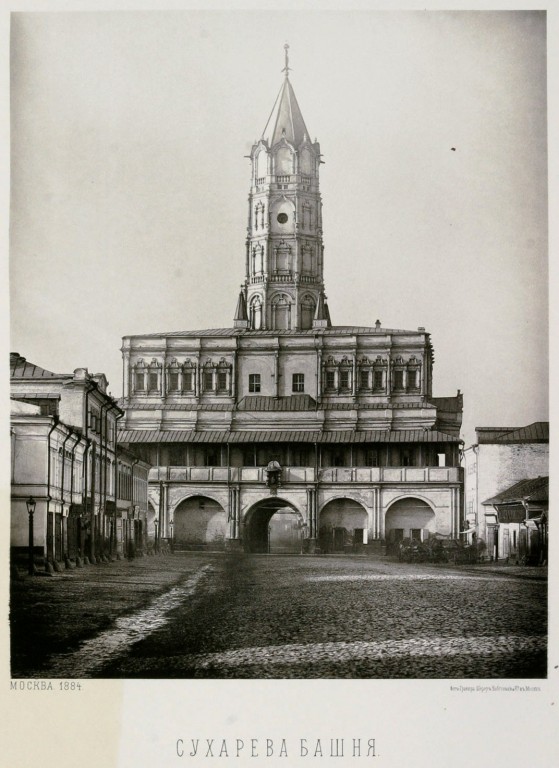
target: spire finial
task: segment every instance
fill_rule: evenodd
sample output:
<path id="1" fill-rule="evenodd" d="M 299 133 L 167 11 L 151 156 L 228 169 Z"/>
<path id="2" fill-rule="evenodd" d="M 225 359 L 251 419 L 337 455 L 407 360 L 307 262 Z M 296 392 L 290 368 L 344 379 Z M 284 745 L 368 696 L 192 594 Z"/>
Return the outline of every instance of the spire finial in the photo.
<path id="1" fill-rule="evenodd" d="M 288 55 L 289 48 L 289 44 L 286 42 L 284 46 L 285 56 L 285 65 L 283 69 L 282 68 L 282 72 L 285 72 L 285 77 L 287 78 L 289 74 L 290 69 L 289 64 L 289 53 Z"/>

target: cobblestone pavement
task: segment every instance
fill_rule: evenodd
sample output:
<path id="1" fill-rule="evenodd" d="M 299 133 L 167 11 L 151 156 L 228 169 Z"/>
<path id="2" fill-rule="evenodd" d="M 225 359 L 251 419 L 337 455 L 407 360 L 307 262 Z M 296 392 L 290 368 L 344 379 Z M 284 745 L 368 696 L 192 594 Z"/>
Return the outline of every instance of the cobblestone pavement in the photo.
<path id="1" fill-rule="evenodd" d="M 80 611 L 95 614 L 84 634 L 76 630 L 65 647 L 59 636 L 39 665 L 28 647 L 26 654 L 20 653 L 21 631 L 14 632 L 12 658 L 27 662 L 16 675 L 30 677 L 32 658 L 36 674 L 53 677 L 228 678 L 505 678 L 542 677 L 546 676 L 547 582 L 540 575 L 485 568 L 455 568 L 350 557 L 242 556 L 177 554 L 173 557 L 155 558 L 88 568 L 77 576 L 74 571 L 52 580 L 28 580 L 16 587 L 20 596 L 30 589 L 56 593 L 49 615 L 68 626 L 70 610 L 79 627 Z M 91 580 L 99 580 L 94 605 L 90 604 Z M 104 601 L 110 606 L 105 621 L 100 621 Z"/>

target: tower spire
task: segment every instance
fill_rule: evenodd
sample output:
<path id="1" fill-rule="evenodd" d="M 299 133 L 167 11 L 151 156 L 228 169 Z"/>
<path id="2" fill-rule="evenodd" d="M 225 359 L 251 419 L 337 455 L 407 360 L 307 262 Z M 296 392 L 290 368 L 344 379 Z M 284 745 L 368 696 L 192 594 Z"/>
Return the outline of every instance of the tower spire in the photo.
<path id="1" fill-rule="evenodd" d="M 287 79 L 289 75 L 289 71 L 292 69 L 289 66 L 289 53 L 288 55 L 289 48 L 289 44 L 286 42 L 284 46 L 285 56 L 285 65 L 283 69 L 282 68 L 282 72 L 285 72 L 285 76 Z"/>

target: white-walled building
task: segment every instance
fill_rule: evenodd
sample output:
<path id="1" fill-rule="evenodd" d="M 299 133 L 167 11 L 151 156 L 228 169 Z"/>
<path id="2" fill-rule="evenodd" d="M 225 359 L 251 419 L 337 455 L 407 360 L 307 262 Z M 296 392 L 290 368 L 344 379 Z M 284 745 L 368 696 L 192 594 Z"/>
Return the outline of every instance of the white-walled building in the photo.
<path id="1" fill-rule="evenodd" d="M 125 552 L 132 541 L 137 549 L 144 547 L 147 525 L 147 485 L 149 465 L 127 451 L 118 449 L 116 425 L 124 413 L 107 391 L 107 380 L 103 374 L 89 374 L 86 368 L 77 368 L 73 374 L 56 374 L 28 361 L 16 352 L 10 355 L 11 435 L 11 547 L 14 557 L 23 556 L 29 549 L 29 528 L 26 502 L 31 495 L 36 503 L 33 529 L 33 551 L 36 556 L 54 562 L 87 557 L 91 558 Z"/>
<path id="2" fill-rule="evenodd" d="M 159 521 L 164 536 L 170 536 L 173 523 L 175 544 L 187 548 L 243 548 L 249 551 L 339 551 L 380 548 L 383 543 L 437 534 L 458 539 L 461 525 L 462 483 L 459 456 L 462 397 L 433 398 L 433 347 L 426 329 L 406 330 L 383 327 L 378 320 L 369 327 L 332 325 L 325 293 L 322 207 L 319 184 L 320 146 L 310 136 L 291 85 L 287 60 L 284 81 L 260 139 L 252 148 L 244 282 L 231 328 L 126 336 L 123 340 L 123 417 L 118 440 L 136 449 L 154 466 L 150 474 L 150 514 Z"/>
<path id="3" fill-rule="evenodd" d="M 470 540 L 474 534 L 487 544 L 487 556 L 495 558 L 505 558 L 514 555 L 517 548 L 513 539 L 506 536 L 505 529 L 499 530 L 499 523 L 492 505 L 484 503 L 521 481 L 532 478 L 547 477 L 549 473 L 549 422 L 536 422 L 523 427 L 476 427 L 476 442 L 463 451 L 465 520 L 467 536 Z"/>

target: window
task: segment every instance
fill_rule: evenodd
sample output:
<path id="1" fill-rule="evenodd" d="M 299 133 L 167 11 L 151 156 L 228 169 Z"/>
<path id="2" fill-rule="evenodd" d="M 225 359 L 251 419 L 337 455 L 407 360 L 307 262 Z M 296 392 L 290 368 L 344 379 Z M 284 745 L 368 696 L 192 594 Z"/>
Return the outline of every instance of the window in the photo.
<path id="1" fill-rule="evenodd" d="M 205 466 L 220 466 L 221 464 L 220 457 L 220 453 L 219 449 L 215 448 L 207 448 L 205 452 Z"/>
<path id="2" fill-rule="evenodd" d="M 401 461 L 401 466 L 406 467 L 414 466 L 415 462 L 414 461 L 414 456 L 411 450 L 405 449 L 401 451 L 400 457 Z"/>
<path id="3" fill-rule="evenodd" d="M 349 370 L 342 369 L 340 372 L 340 389 L 345 390 L 349 390 L 350 386 Z"/>
<path id="4" fill-rule="evenodd" d="M 192 371 L 185 371 L 183 374 L 183 386 L 184 390 L 188 391 L 192 391 L 194 389 L 193 382 L 193 375 Z"/>
<path id="5" fill-rule="evenodd" d="M 295 373 L 292 377 L 292 391 L 295 393 L 300 393 L 304 392 L 304 374 L 300 373 Z"/>
<path id="6" fill-rule="evenodd" d="M 375 370 L 374 373 L 374 388 L 377 389 L 383 389 L 383 372 L 380 370 Z"/>
<path id="7" fill-rule="evenodd" d="M 135 376 L 135 390 L 138 391 L 143 391 L 145 387 L 145 382 L 144 373 L 142 372 L 140 373 L 136 373 Z"/>
<path id="8" fill-rule="evenodd" d="M 361 389 L 368 389 L 369 387 L 369 371 L 367 370 L 362 370 L 360 374 L 360 385 Z"/>
<path id="9" fill-rule="evenodd" d="M 438 462 L 438 466 L 441 467 L 445 467 L 446 465 L 446 457 L 445 453 L 438 453 L 437 456 Z"/>
<path id="10" fill-rule="evenodd" d="M 366 452 L 366 465 L 372 467 L 379 467 L 379 457 L 378 450 L 374 449 L 368 449 Z"/>
<path id="11" fill-rule="evenodd" d="M 335 372 L 333 371 L 327 371 L 326 374 L 326 389 L 331 391 L 335 390 Z"/>
<path id="12" fill-rule="evenodd" d="M 414 371 L 408 371 L 408 388 L 411 389 L 417 389 L 418 387 L 418 376 L 417 371 L 413 370 Z"/>
<path id="13" fill-rule="evenodd" d="M 177 372 L 170 372 L 169 375 L 169 390 L 172 391 L 178 391 L 179 387 L 179 376 Z"/>
<path id="14" fill-rule="evenodd" d="M 204 372 L 204 390 L 207 391 L 211 391 L 213 388 L 213 372 L 211 371 L 208 371 Z"/>
<path id="15" fill-rule="evenodd" d="M 397 370 L 395 371 L 394 372 L 394 389 L 397 390 L 402 390 L 404 387 L 403 370 Z"/>
<path id="16" fill-rule="evenodd" d="M 170 445 L 169 448 L 169 456 L 168 458 L 169 466 L 185 466 L 184 453 L 184 449 L 182 445 Z"/>
<path id="17" fill-rule="evenodd" d="M 218 390 L 222 391 L 226 391 L 227 389 L 227 373 L 223 371 L 219 371 L 217 376 L 218 380 Z"/>
<path id="18" fill-rule="evenodd" d="M 159 374 L 150 372 L 148 375 L 148 389 L 150 392 L 153 391 L 157 391 L 158 389 L 158 375 Z"/>
<path id="19" fill-rule="evenodd" d="M 261 378 L 260 374 L 249 374 L 249 393 L 261 393 Z"/>

